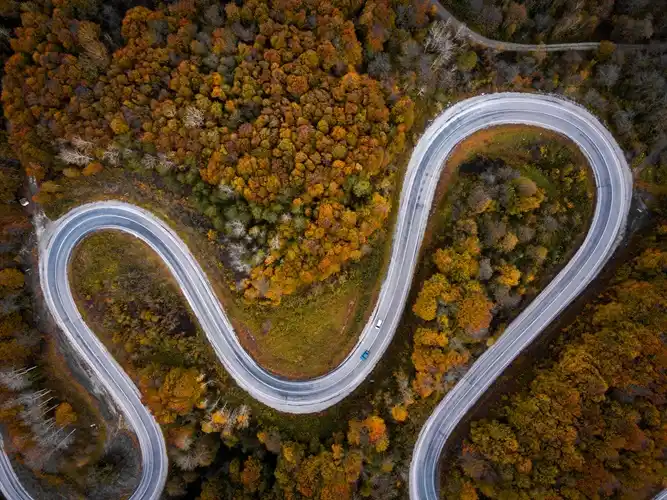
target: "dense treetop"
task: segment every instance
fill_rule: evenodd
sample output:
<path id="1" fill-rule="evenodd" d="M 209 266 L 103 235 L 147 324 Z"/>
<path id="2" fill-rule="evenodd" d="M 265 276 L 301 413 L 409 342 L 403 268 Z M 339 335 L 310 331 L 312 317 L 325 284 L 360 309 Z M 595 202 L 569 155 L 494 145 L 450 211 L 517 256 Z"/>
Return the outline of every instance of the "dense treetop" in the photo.
<path id="1" fill-rule="evenodd" d="M 127 11 L 120 30 L 121 42 L 112 54 L 108 37 L 69 2 L 40 10 L 29 2 L 21 16 L 22 24 L 11 43 L 16 54 L 7 63 L 2 100 L 11 126 L 10 140 L 28 171 L 43 181 L 40 201 L 47 202 L 61 190 L 57 178 L 94 174 L 106 166 L 127 165 L 173 177 L 192 188 L 194 198 L 216 228 L 235 240 L 241 270 L 252 270 L 242 286 L 248 299 L 263 298 L 276 302 L 299 287 L 332 276 L 344 263 L 360 259 L 389 214 L 394 160 L 405 148 L 407 134 L 414 122 L 414 104 L 390 79 L 378 80 L 362 72 L 370 59 L 380 54 L 391 33 L 410 39 L 410 31 L 427 25 L 426 5 L 409 6 L 385 0 L 364 2 L 276 1 L 270 2 L 247 1 L 242 4 L 186 1 L 153 10 L 140 6 Z M 395 9 L 402 9 L 400 28 Z"/>
<path id="2" fill-rule="evenodd" d="M 447 498 L 631 498 L 649 498 L 664 486 L 665 469 L 664 450 L 667 445 L 665 410 L 667 352 L 664 336 L 667 320 L 667 227 L 664 223 L 657 226 L 657 234 L 649 235 L 641 253 L 617 272 L 614 282 L 568 330 L 569 342 L 560 345 L 557 359 L 537 371 L 528 387 L 494 412 L 493 418 L 474 422 L 456 466 L 444 480 L 444 493 Z"/>
<path id="3" fill-rule="evenodd" d="M 432 255 L 432 272 L 422 283 L 412 309 L 419 321 L 414 334 L 412 360 L 417 374 L 412 387 L 424 399 L 434 392 L 442 393 L 457 379 L 477 345 L 498 335 L 525 303 L 524 297 L 535 293 L 541 285 L 541 279 L 566 259 L 573 250 L 573 241 L 585 226 L 591 205 L 586 167 L 568 148 L 556 141 L 536 142 L 524 152 L 525 145 L 515 139 L 523 132 L 516 129 L 513 140 L 497 152 L 487 152 L 488 156 L 476 155 L 461 166 L 460 177 L 447 195 L 443 232 Z M 474 136 L 460 148 L 474 149 Z M 497 142 L 502 143 L 503 132 L 499 132 Z"/>
<path id="4" fill-rule="evenodd" d="M 226 246 L 245 298 L 276 304 L 281 297 L 336 274 L 345 264 L 363 258 L 387 221 L 402 156 L 418 129 L 420 104 L 432 112 L 463 96 L 502 89 L 559 92 L 578 99 L 606 120 L 633 158 L 643 159 L 662 132 L 667 105 L 661 55 L 618 50 L 606 43 L 596 52 L 501 54 L 465 44 L 441 24 L 430 25 L 428 2 L 395 0 L 221 2 L 189 0 L 164 4 L 85 0 L 44 0 L 29 2 L 0 2 L 0 16 L 20 13 L 2 90 L 11 143 L 26 172 L 38 180 L 43 205 L 65 198 L 71 186 L 112 169 L 134 172 L 182 194 L 209 219 L 208 238 Z M 313 431 L 304 416 L 297 425 L 250 401 L 253 416 L 203 341 L 176 292 L 129 259 L 110 270 L 108 257 L 92 263 L 100 280 L 84 285 L 86 312 L 102 324 L 101 335 L 139 386 L 145 401 L 164 429 L 172 466 L 166 492 L 170 497 L 189 496 L 201 486 L 200 498 L 401 498 L 414 437 L 439 396 L 452 386 L 470 361 L 498 336 L 548 272 L 569 253 L 573 231 L 584 228 L 587 200 L 583 170 L 560 159 L 557 171 L 536 166 L 551 154 L 547 149 L 528 161 L 501 165 L 489 157 L 464 174 L 450 192 L 450 212 L 416 299 L 406 341 L 383 380 L 314 420 L 327 422 Z M 538 417 L 515 412 L 516 418 L 529 418 L 534 433 L 524 439 L 502 418 L 482 424 L 468 442 L 472 466 L 459 474 L 460 494 L 514 495 L 514 488 L 553 488 L 554 467 L 536 440 L 564 439 L 558 457 L 580 474 L 569 414 L 566 428 L 541 437 Z M 14 259 L 28 225 L 16 203 L 0 207 L 0 299 L 5 310 L 0 327 L 4 383 L 32 384 L 0 395 L 16 402 L 2 413 L 25 456 L 40 459 L 45 448 L 28 436 L 31 416 L 18 399 L 38 386 L 24 371 L 33 361 L 27 316 L 16 313 L 26 282 Z M 619 40 L 642 42 L 660 34 L 662 12 L 649 19 L 646 1 L 603 4 L 555 2 L 547 15 L 559 20 L 543 30 L 549 40 L 608 30 L 618 14 Z M 635 487 L 633 474 L 617 473 L 618 467 L 636 463 L 651 468 L 660 439 L 652 408 L 641 407 L 605 429 L 612 442 L 595 455 L 593 488 Z M 533 38 L 540 2 L 485 2 L 470 2 L 479 12 L 496 17 L 498 36 Z M 601 384 L 579 352 L 566 362 L 578 387 L 562 390 L 562 379 L 541 375 L 538 389 L 561 398 L 579 392 L 602 405 Z M 118 462 L 99 461 L 82 485 L 87 493 L 130 476 Z M 61 398 L 44 416 L 62 429 L 89 428 L 83 411 Z M 643 333 L 618 350 L 628 374 L 643 382 L 652 365 L 638 375 L 632 370 L 638 339 L 655 352 L 656 343 Z M 1 167 L 0 201 L 12 202 L 22 180 L 16 169 Z M 86 460 L 88 434 L 78 430 L 73 446 L 51 457 Z M 665 159 L 659 167 L 644 169 L 645 182 L 665 184 Z M 644 268 L 659 270 L 665 253 L 656 249 L 643 255 Z M 624 292 L 653 294 L 653 288 L 635 284 Z M 594 343 L 601 360 L 611 340 Z M 617 310 L 634 315 L 633 306 Z"/>

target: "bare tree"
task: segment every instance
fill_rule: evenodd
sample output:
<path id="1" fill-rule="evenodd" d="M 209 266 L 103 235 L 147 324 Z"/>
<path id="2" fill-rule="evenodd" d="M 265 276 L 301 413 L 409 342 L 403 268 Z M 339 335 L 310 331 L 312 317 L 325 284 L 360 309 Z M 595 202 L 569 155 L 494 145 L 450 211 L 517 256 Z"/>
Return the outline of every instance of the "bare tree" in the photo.
<path id="1" fill-rule="evenodd" d="M 402 400 L 402 404 L 407 405 L 411 405 L 414 401 L 414 393 L 411 387 L 409 377 L 401 370 L 394 373 L 400 395 Z"/>
<path id="2" fill-rule="evenodd" d="M 495 285 L 493 293 L 496 302 L 501 308 L 508 309 L 512 309 L 518 306 L 521 300 L 521 296 L 517 294 L 512 294 L 510 288 L 506 286 L 502 285 Z"/>
<path id="3" fill-rule="evenodd" d="M 528 247 L 526 252 L 527 256 L 534 260 L 536 264 L 541 265 L 545 261 L 548 254 L 548 250 L 543 246 L 534 246 L 532 245 Z"/>
<path id="4" fill-rule="evenodd" d="M 186 471 L 191 471 L 199 466 L 199 458 L 197 454 L 195 450 L 183 452 L 175 452 L 170 456 L 174 462 L 181 470 Z"/>
<path id="5" fill-rule="evenodd" d="M 239 220 L 234 220 L 227 223 L 227 228 L 229 232 L 229 236 L 236 238 L 240 238 L 246 235 L 246 229 L 243 223 Z"/>
<path id="6" fill-rule="evenodd" d="M 640 14 L 649 4 L 651 0 L 622 0 L 616 2 L 616 7 L 619 12 L 623 14 L 634 15 Z"/>
<path id="7" fill-rule="evenodd" d="M 622 136 L 630 134 L 632 131 L 633 125 L 633 121 L 634 113 L 629 111 L 620 109 L 613 114 L 613 121 L 617 132 Z"/>
<path id="8" fill-rule="evenodd" d="M 583 18 L 577 13 L 571 13 L 571 14 L 560 17 L 558 21 L 554 26 L 552 33 L 552 38 L 555 39 L 567 38 L 577 31 L 583 29 Z"/>
<path id="9" fill-rule="evenodd" d="M 44 389 L 39 391 L 22 393 L 18 396 L 14 398 L 11 398 L 3 404 L 3 408 L 10 408 L 15 407 L 20 405 L 27 406 L 31 406 L 39 404 L 39 402 L 51 392 L 49 389 Z"/>
<path id="10" fill-rule="evenodd" d="M 54 398 L 48 398 L 48 400 L 44 401 L 42 405 L 26 407 L 19 413 L 19 417 L 27 424 L 31 425 L 43 422 L 46 415 L 52 411 L 57 408 L 57 404 L 50 406 L 47 404 Z"/>
<path id="11" fill-rule="evenodd" d="M 279 250 L 282 245 L 282 243 L 279 235 L 277 233 L 270 239 L 269 244 L 269 248 L 272 250 Z"/>
<path id="12" fill-rule="evenodd" d="M 203 112 L 194 106 L 187 106 L 185 110 L 184 119 L 184 124 L 186 128 L 199 128 L 203 125 L 204 121 L 204 116 Z"/>
<path id="13" fill-rule="evenodd" d="M 435 71 L 442 70 L 447 72 L 452 71 L 455 66 L 453 62 L 457 46 L 452 28 L 449 20 L 445 21 L 437 21 L 432 24 L 427 36 L 425 43 L 425 49 L 436 54 L 436 58 L 432 61 L 431 68 Z"/>
<path id="14" fill-rule="evenodd" d="M 479 261 L 478 278 L 482 281 L 488 281 L 492 277 L 493 273 L 493 269 L 491 265 L 491 262 L 489 258 L 484 258 Z"/>
<path id="15" fill-rule="evenodd" d="M 90 156 L 73 149 L 62 149 L 57 157 L 67 164 L 82 166 L 86 166 L 94 159 Z"/>
<path id="16" fill-rule="evenodd" d="M 535 234 L 535 230 L 528 226 L 522 225 L 517 228 L 516 233 L 520 243 L 526 243 L 532 240 Z"/>
<path id="17" fill-rule="evenodd" d="M 95 65 L 101 69 L 106 67 L 109 63 L 108 51 L 105 45 L 99 41 L 99 29 L 94 24 L 87 21 L 84 21 L 80 23 L 76 32 L 77 37 L 80 44 L 84 49 L 86 54 Z"/>
<path id="18" fill-rule="evenodd" d="M 635 43 L 645 39 L 650 39 L 653 35 L 653 27 L 651 17 L 648 16 L 643 19 L 635 19 L 632 17 L 625 15 L 615 17 L 614 22 L 614 28 L 612 32 L 612 40 L 622 40 L 628 43 Z"/>
<path id="19" fill-rule="evenodd" d="M 236 418 L 236 425 L 237 429 L 244 429 L 248 427 L 250 422 L 250 409 L 247 405 L 243 404 L 238 408 Z"/>
<path id="20" fill-rule="evenodd" d="M 27 467 L 34 471 L 40 471 L 43 469 L 46 462 L 44 450 L 39 446 L 34 446 L 24 453 L 24 460 Z"/>
<path id="21" fill-rule="evenodd" d="M 289 224 L 292 220 L 292 215 L 288 213 L 285 213 L 280 216 L 280 222 L 284 224 Z"/>
<path id="22" fill-rule="evenodd" d="M 537 13 L 534 18 L 536 30 L 541 33 L 548 33 L 552 29 L 555 24 L 554 19 L 547 13 Z"/>
<path id="23" fill-rule="evenodd" d="M 491 196 L 489 194 L 482 185 L 478 185 L 473 188 L 467 199 L 467 204 L 470 210 L 471 214 L 478 214 L 484 212 L 489 206 L 492 200 Z"/>
<path id="24" fill-rule="evenodd" d="M 223 427 L 222 431 L 223 435 L 230 435 L 235 427 L 239 412 L 239 408 L 235 408 L 237 409 L 232 410 L 228 418 Z"/>
<path id="25" fill-rule="evenodd" d="M 552 216 L 548 215 L 544 218 L 543 222 L 542 229 L 547 232 L 549 233 L 553 233 L 557 231 L 560 227 L 560 225 L 556 219 Z"/>
<path id="26" fill-rule="evenodd" d="M 112 166 L 118 166 L 120 163 L 120 154 L 121 152 L 119 148 L 113 144 L 110 144 L 104 152 L 102 157 L 103 161 L 107 162 Z"/>
<path id="27" fill-rule="evenodd" d="M 26 369 L 14 370 L 9 371 L 5 370 L 0 372 L 0 384 L 12 391 L 20 391 L 24 390 L 31 385 L 31 382 L 29 373 L 37 367 L 35 366 Z"/>
<path id="28" fill-rule="evenodd" d="M 453 65 L 450 70 L 441 70 L 438 74 L 438 87 L 443 90 L 447 90 L 451 89 L 456 85 L 457 81 L 456 72 Z"/>
<path id="29" fill-rule="evenodd" d="M 205 14 L 205 18 L 209 24 L 216 27 L 220 27 L 224 25 L 224 18 L 220 6 L 215 3 L 206 9 Z"/>
<path id="30" fill-rule="evenodd" d="M 619 79 L 621 71 L 619 66 L 611 63 L 607 63 L 602 65 L 597 68 L 597 73 L 596 78 L 598 83 L 602 86 L 607 89 L 614 87 Z"/>
<path id="31" fill-rule="evenodd" d="M 502 179 L 507 180 L 511 180 L 515 179 L 521 175 L 519 171 L 511 167 L 507 166 L 503 166 L 496 171 L 498 176 Z"/>
<path id="32" fill-rule="evenodd" d="M 76 431 L 76 429 L 72 429 L 67 435 L 62 438 L 58 442 L 55 447 L 58 450 L 64 450 L 70 447 L 72 444 L 74 440 L 74 435 Z"/>
<path id="33" fill-rule="evenodd" d="M 246 273 L 250 271 L 250 266 L 244 261 L 247 255 L 247 251 L 245 247 L 240 243 L 230 243 L 227 247 L 231 267 L 238 272 Z"/>
<path id="34" fill-rule="evenodd" d="M 498 7 L 491 5 L 484 7 L 479 14 L 478 21 L 484 31 L 490 34 L 494 34 L 498 29 L 503 20 L 503 15 L 501 11 Z"/>
<path id="35" fill-rule="evenodd" d="M 480 177 L 486 184 L 493 185 L 495 184 L 497 180 L 497 176 L 495 175 L 491 169 L 486 170 L 480 174 Z"/>
<path id="36" fill-rule="evenodd" d="M 155 170 L 158 165 L 159 165 L 159 161 L 157 157 L 149 154 L 144 154 L 144 155 L 141 160 L 141 166 L 146 170 Z"/>
<path id="37" fill-rule="evenodd" d="M 375 55 L 369 63 L 368 66 L 368 74 L 377 79 L 382 80 L 386 78 L 390 73 L 392 68 L 389 55 L 383 52 L 382 52 Z"/>
<path id="38" fill-rule="evenodd" d="M 234 188 L 230 186 L 222 181 L 219 185 L 219 191 L 224 195 L 230 197 L 232 197 L 236 195 Z"/>
<path id="39" fill-rule="evenodd" d="M 7 45 L 8 46 L 9 45 L 9 41 L 12 37 L 12 31 L 9 29 L 4 27 L 0 27 L 0 40 L 2 40 L 3 44 Z"/>
<path id="40" fill-rule="evenodd" d="M 512 83 L 516 77 L 521 73 L 517 65 L 508 63 L 502 60 L 498 61 L 495 67 L 496 71 L 496 80 L 498 85 L 506 85 Z"/>
<path id="41" fill-rule="evenodd" d="M 74 136 L 70 141 L 73 147 L 77 149 L 78 151 L 89 155 L 92 151 L 94 146 L 92 142 L 85 140 L 78 136 Z"/>
<path id="42" fill-rule="evenodd" d="M 483 241 L 486 246 L 493 246 L 505 236 L 507 229 L 506 223 L 500 220 L 494 220 L 490 219 L 485 221 L 483 225 Z"/>
<path id="43" fill-rule="evenodd" d="M 201 467 L 202 466 L 207 466 L 211 464 L 215 458 L 216 455 L 219 448 L 219 440 L 210 435 L 200 438 L 197 442 L 195 448 L 195 455 Z"/>

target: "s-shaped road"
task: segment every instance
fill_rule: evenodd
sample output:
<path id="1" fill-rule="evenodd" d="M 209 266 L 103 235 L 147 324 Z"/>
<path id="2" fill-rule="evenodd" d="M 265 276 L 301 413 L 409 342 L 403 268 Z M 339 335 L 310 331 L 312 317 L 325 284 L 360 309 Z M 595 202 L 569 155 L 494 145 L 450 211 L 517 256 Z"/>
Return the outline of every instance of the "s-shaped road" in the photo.
<path id="1" fill-rule="evenodd" d="M 622 235 L 631 200 L 632 180 L 623 154 L 609 132 L 589 112 L 573 103 L 555 97 L 532 94 L 501 93 L 476 97 L 451 106 L 432 122 L 416 146 L 408 166 L 402 188 L 390 262 L 374 312 L 351 353 L 334 371 L 322 377 L 305 381 L 293 381 L 274 376 L 257 364 L 243 349 L 206 276 L 186 246 L 164 222 L 139 207 L 119 202 L 95 202 L 72 210 L 49 227 L 40 244 L 40 280 L 47 306 L 74 348 L 114 400 L 139 438 L 142 458 L 142 476 L 132 499 L 158 499 L 165 482 L 168 466 L 164 440 L 158 424 L 142 404 L 137 388 L 84 322 L 73 299 L 69 283 L 68 266 L 74 247 L 88 234 L 105 229 L 121 230 L 142 239 L 160 256 L 171 271 L 223 365 L 241 387 L 258 400 L 278 410 L 291 413 L 309 413 L 324 410 L 346 397 L 365 379 L 383 355 L 397 327 L 408 296 L 439 175 L 450 152 L 466 137 L 484 128 L 506 124 L 522 124 L 542 127 L 566 135 L 580 147 L 595 175 L 597 203 L 587 238 L 567 266 L 510 326 L 498 342 L 484 354 L 428 420 L 415 447 L 411 470 L 410 490 L 412 499 L 437 499 L 437 464 L 447 436 L 458 420 L 511 361 L 565 308 L 597 274 Z M 26 491 L 20 491 L 8 461 L 0 459 L 0 488 L 10 498 L 30 498 Z M 361 361 L 361 353 L 371 351 L 367 360 Z"/>

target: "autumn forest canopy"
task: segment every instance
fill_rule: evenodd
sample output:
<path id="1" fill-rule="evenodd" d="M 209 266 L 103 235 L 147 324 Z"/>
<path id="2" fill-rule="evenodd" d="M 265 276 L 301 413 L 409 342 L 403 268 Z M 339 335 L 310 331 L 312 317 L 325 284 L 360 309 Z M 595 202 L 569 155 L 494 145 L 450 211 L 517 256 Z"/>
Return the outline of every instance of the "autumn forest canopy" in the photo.
<path id="1" fill-rule="evenodd" d="M 538 370 L 527 388 L 496 409 L 490 418 L 474 422 L 455 464 L 443 479 L 445 498 L 645 498 L 664 488 L 665 466 L 664 450 L 667 445 L 665 396 L 667 392 L 667 348 L 664 337 L 667 326 L 667 227 L 663 222 L 642 246 L 640 254 L 618 271 L 612 285 L 594 301 L 569 329 L 565 337 L 557 345 L 559 352 L 555 360 Z"/>
<path id="2" fill-rule="evenodd" d="M 102 32 L 99 25 L 86 19 L 100 7 L 94 2 L 55 2 L 45 11 L 30 3 L 22 8 L 21 25 L 11 43 L 15 53 L 7 63 L 2 97 L 10 128 L 10 141 L 29 172 L 42 182 L 39 201 L 45 203 L 60 195 L 62 178 L 93 175 L 103 169 L 123 164 L 129 168 L 154 171 L 190 188 L 193 200 L 217 230 L 230 238 L 238 270 L 250 273 L 241 285 L 247 298 L 279 302 L 282 295 L 337 273 L 345 263 L 361 259 L 390 212 L 396 158 L 405 150 L 406 136 L 414 123 L 414 102 L 398 88 L 385 47 L 410 38 L 413 31 L 428 26 L 427 5 L 380 2 L 269 2 L 219 3 L 179 2 L 160 8 L 135 7 L 126 12 L 118 31 Z"/>
<path id="3" fill-rule="evenodd" d="M 594 50 L 513 52 L 494 50 L 467 38 L 427 0 L 112 0 L 0 0 L 3 128 L 0 134 L 0 421 L 7 448 L 43 498 L 49 494 L 113 500 L 131 495 L 142 472 L 136 438 L 99 393 L 44 310 L 39 287 L 35 226 L 89 200 L 120 199 L 148 208 L 178 232 L 207 274 L 243 346 L 265 370 L 294 380 L 324 375 L 345 359 L 372 313 L 391 252 L 393 227 L 403 176 L 413 147 L 431 118 L 453 103 L 484 92 L 515 91 L 551 93 L 579 102 L 602 121 L 625 151 L 646 216 L 628 226 L 642 231 L 577 320 L 549 339 L 540 359 L 530 361 L 515 390 L 470 426 L 443 464 L 441 496 L 448 499 L 553 499 L 648 498 L 665 484 L 665 392 L 667 305 L 667 226 L 664 221 L 667 178 L 664 126 L 667 115 L 667 59 L 662 51 L 628 47 L 627 43 L 655 45 L 667 35 L 666 3 L 643 0 L 443 0 L 442 4 L 473 30 L 493 39 L 540 43 L 607 40 Z M 340 403 L 316 415 L 284 415 L 252 399 L 226 372 L 165 265 L 150 248 L 131 236 L 106 231 L 88 237 L 77 247 L 71 263 L 71 288 L 81 315 L 138 388 L 143 402 L 163 430 L 170 467 L 165 498 L 228 499 L 405 499 L 414 441 L 436 405 L 574 254 L 585 236 L 596 199 L 594 181 L 583 153 L 565 137 L 526 125 L 484 129 L 460 143 L 444 162 L 409 298 L 392 342 L 368 380 Z"/>

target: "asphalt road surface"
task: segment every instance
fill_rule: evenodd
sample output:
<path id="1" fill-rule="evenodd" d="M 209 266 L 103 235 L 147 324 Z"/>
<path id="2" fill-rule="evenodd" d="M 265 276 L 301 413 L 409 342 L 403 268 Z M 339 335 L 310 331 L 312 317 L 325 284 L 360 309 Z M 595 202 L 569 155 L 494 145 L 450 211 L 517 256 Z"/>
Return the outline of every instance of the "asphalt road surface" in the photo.
<path id="1" fill-rule="evenodd" d="M 278 410 L 291 413 L 310 413 L 324 410 L 346 397 L 364 380 L 383 355 L 397 327 L 406 302 L 439 175 L 449 153 L 461 140 L 484 128 L 506 124 L 528 124 L 552 130 L 569 137 L 580 147 L 594 170 L 597 189 L 597 203 L 589 234 L 577 253 L 559 275 L 510 326 L 498 342 L 484 354 L 428 420 L 415 447 L 409 488 L 413 499 L 437 498 L 437 466 L 447 435 L 466 411 L 520 351 L 592 280 L 611 253 L 623 232 L 633 184 L 623 154 L 608 131 L 587 110 L 560 98 L 531 94 L 502 93 L 475 97 L 452 106 L 433 121 L 416 146 L 406 172 L 394 235 L 391 259 L 374 312 L 351 353 L 335 370 L 322 377 L 305 381 L 291 381 L 269 374 L 243 350 L 206 276 L 186 246 L 166 224 L 142 208 L 119 202 L 98 202 L 76 208 L 51 225 L 40 242 L 40 279 L 47 305 L 69 341 L 119 407 L 139 440 L 142 457 L 142 475 L 139 486 L 131 498 L 158 499 L 166 479 L 168 461 L 161 429 L 141 402 L 138 390 L 86 324 L 79 313 L 69 287 L 68 264 L 74 248 L 87 234 L 104 229 L 120 230 L 136 236 L 153 248 L 169 267 L 223 365 L 241 387 L 258 400 Z M 0 488 L 10 498 L 30 498 L 24 490 L 20 491 L 7 460 L 0 460 Z M 360 359 L 367 349 L 368 359 Z"/>

